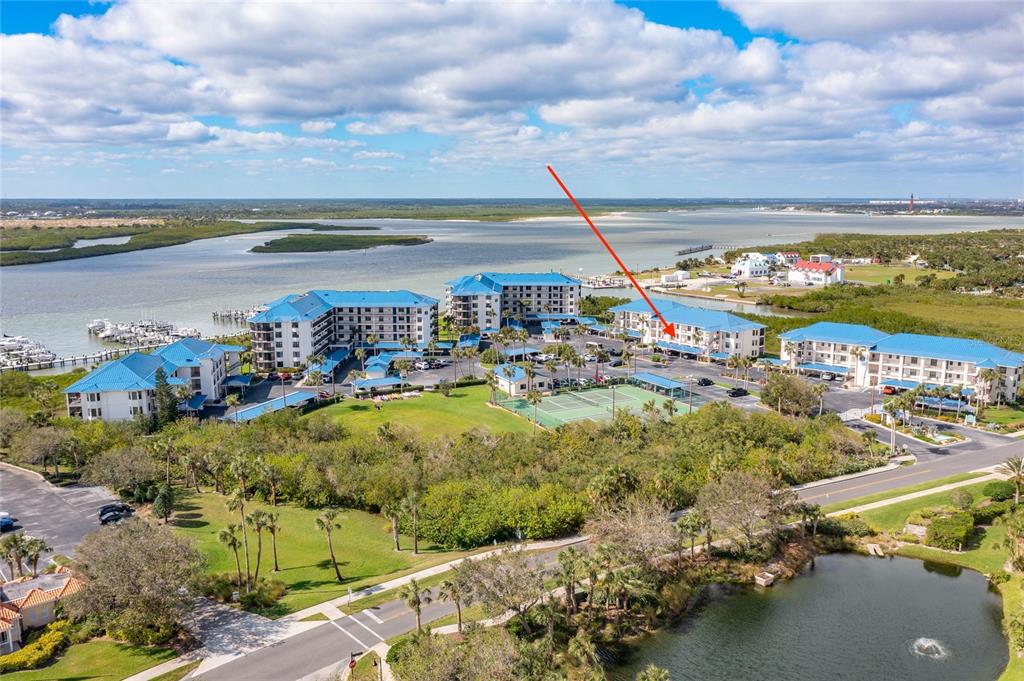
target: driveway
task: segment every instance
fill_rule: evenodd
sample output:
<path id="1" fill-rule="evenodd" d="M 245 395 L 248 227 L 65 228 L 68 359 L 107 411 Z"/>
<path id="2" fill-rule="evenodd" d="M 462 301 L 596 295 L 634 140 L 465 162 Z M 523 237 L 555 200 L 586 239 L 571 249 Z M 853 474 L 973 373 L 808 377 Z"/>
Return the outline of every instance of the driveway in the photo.
<path id="1" fill-rule="evenodd" d="M 99 486 L 76 484 L 60 487 L 50 484 L 34 473 L 6 464 L 0 464 L 0 509 L 9 512 L 16 521 L 15 529 L 29 535 L 44 538 L 58 554 L 71 555 L 84 536 L 100 527 L 97 515 L 98 508 L 117 499 L 104 488 Z"/>

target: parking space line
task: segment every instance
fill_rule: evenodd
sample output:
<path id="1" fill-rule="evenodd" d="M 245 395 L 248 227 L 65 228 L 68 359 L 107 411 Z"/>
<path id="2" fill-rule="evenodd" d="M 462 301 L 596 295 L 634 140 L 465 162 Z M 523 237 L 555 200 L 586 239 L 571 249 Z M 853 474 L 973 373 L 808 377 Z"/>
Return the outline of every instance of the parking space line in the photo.
<path id="1" fill-rule="evenodd" d="M 350 632 L 337 623 L 339 622 L 331 619 L 331 624 L 351 638 L 357 643 L 365 650 L 370 648 L 366 644 L 361 641 Z"/>

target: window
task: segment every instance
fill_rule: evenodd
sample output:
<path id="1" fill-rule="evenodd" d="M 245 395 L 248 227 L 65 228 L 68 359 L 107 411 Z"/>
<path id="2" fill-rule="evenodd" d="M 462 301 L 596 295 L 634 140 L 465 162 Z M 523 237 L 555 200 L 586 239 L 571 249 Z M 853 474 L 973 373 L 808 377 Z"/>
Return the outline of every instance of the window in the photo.
<path id="1" fill-rule="evenodd" d="M 87 393 L 87 401 L 92 402 L 99 402 L 102 396 L 98 393 Z"/>
<path id="2" fill-rule="evenodd" d="M 90 418 L 98 418 L 102 415 L 100 414 L 102 413 L 100 409 L 90 409 L 89 412 Z"/>
<path id="3" fill-rule="evenodd" d="M 129 399 L 133 401 L 141 400 L 143 395 L 141 391 L 129 391 Z"/>
<path id="4" fill-rule="evenodd" d="M 133 406 L 129 409 L 132 416 L 142 414 L 142 408 L 138 406 Z"/>

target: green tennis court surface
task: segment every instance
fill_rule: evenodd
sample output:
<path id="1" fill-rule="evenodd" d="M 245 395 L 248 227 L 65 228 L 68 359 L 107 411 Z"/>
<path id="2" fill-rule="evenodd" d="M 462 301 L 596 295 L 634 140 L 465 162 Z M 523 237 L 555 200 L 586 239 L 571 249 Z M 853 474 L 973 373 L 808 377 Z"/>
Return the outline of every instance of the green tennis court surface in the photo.
<path id="1" fill-rule="evenodd" d="M 674 414 L 688 414 L 688 398 L 684 396 L 673 399 L 632 385 L 619 385 L 613 390 L 607 387 L 600 387 L 582 391 L 565 392 L 543 398 L 536 408 L 536 422 L 543 426 L 553 428 L 578 420 L 608 421 L 612 419 L 613 401 L 615 411 L 626 410 L 637 415 L 643 415 L 643 404 L 652 400 L 660 413 L 667 413 L 664 407 L 665 402 L 674 402 Z M 530 420 L 534 417 L 534 408 L 525 398 L 514 398 L 500 402 L 503 406 Z M 708 401 L 695 394 L 691 400 L 694 411 Z"/>

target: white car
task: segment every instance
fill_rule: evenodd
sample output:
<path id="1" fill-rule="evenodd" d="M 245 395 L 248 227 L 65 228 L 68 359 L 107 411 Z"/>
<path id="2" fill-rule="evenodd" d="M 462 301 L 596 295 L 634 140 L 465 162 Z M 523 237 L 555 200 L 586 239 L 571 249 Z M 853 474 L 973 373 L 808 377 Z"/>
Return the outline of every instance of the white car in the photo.
<path id="1" fill-rule="evenodd" d="M 821 374 L 821 379 L 825 381 L 832 381 L 835 379 L 835 375 L 829 372 L 825 372 Z"/>
<path id="2" fill-rule="evenodd" d="M 419 361 L 414 364 L 414 368 L 418 370 L 426 370 L 430 368 L 429 363 L 423 361 Z"/>

